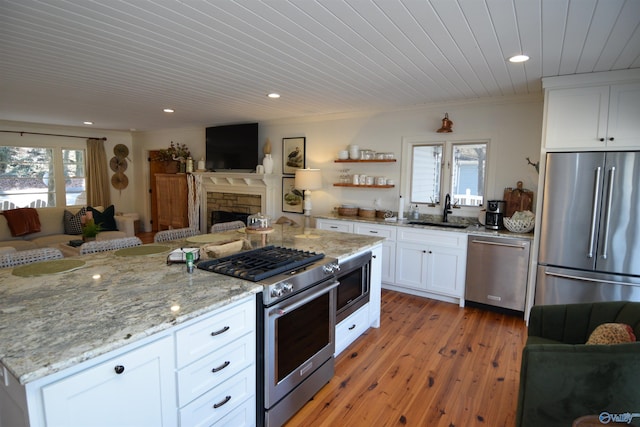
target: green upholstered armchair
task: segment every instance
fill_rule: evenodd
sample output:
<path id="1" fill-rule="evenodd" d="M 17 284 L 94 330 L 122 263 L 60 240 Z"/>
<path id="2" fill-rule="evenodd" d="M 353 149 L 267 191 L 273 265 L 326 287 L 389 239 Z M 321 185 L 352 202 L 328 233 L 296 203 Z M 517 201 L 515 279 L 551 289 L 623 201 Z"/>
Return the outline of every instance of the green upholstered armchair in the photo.
<path id="1" fill-rule="evenodd" d="M 636 338 L 640 339 L 640 302 L 601 302 L 578 304 L 535 306 L 531 310 L 526 345 L 523 349 L 516 423 L 516 427 L 569 427 L 575 419 L 585 415 L 596 415 L 606 412 L 611 414 L 640 413 L 640 342 L 609 345 L 584 345 L 596 327 L 604 323 L 625 323 L 633 328 Z M 635 417 L 629 425 L 640 426 L 640 417 Z"/>

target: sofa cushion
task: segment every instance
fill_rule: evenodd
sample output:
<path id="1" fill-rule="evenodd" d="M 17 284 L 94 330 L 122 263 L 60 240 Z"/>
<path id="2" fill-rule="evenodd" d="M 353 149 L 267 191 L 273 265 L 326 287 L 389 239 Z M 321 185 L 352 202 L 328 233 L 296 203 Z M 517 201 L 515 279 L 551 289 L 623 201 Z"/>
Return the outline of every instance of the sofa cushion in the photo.
<path id="1" fill-rule="evenodd" d="M 82 207 L 81 209 L 74 214 L 74 213 L 66 209 L 65 209 L 63 217 L 64 226 L 64 230 L 65 234 L 72 235 L 78 235 L 82 234 L 82 224 L 81 220 L 82 216 L 86 214 L 86 208 Z"/>
<path id="2" fill-rule="evenodd" d="M 94 222 L 100 226 L 102 231 L 118 231 L 118 230 L 114 216 L 115 214 L 115 209 L 113 205 L 112 205 L 101 211 L 96 208 L 92 207 L 88 207 L 86 210 L 93 213 Z"/>
<path id="3" fill-rule="evenodd" d="M 604 323 L 606 324 L 599 325 L 591 334 L 586 344 L 604 344 L 602 345 L 618 344 L 636 341 L 636 338 L 631 327 L 631 326 L 621 323 Z"/>
<path id="4" fill-rule="evenodd" d="M 9 228 L 13 237 L 22 236 L 33 233 L 40 232 L 41 230 L 41 226 L 38 213 L 35 208 L 18 208 L 4 211 L 1 213 L 5 216 Z"/>

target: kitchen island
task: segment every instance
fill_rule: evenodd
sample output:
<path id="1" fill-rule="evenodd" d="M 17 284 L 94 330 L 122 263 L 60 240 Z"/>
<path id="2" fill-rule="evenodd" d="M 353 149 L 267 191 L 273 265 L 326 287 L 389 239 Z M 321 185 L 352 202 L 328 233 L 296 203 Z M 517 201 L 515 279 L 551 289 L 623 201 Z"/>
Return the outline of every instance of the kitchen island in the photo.
<path id="1" fill-rule="evenodd" d="M 174 340 L 172 333 L 179 327 L 190 327 L 229 306 L 250 304 L 255 312 L 255 294 L 263 289 L 256 283 L 195 269 L 193 273 L 187 273 L 184 264 L 166 265 L 167 254 L 175 248 L 201 246 L 197 243 L 177 241 L 144 246 L 162 246 L 157 254 L 119 256 L 118 251 L 68 258 L 64 260 L 81 260 L 84 264 L 76 269 L 60 273 L 31 277 L 17 277 L 11 268 L 0 270 L 0 372 L 7 392 L 0 394 L 0 410 L 5 411 L 12 392 L 23 393 L 30 418 L 43 419 L 42 409 L 32 409 L 42 404 L 40 393 L 30 394 L 29 386 L 63 379 L 125 350 L 159 344 L 164 338 Z M 322 253 L 327 256 L 343 259 L 379 244 L 379 238 L 277 225 L 266 243 Z M 227 241 L 245 236 L 235 231 L 213 234 L 210 241 Z M 181 357 L 173 355 L 176 346 L 164 344 L 170 362 L 158 366 L 174 366 Z M 166 409 L 159 425 L 173 425 L 177 423 L 177 416 Z M 175 381 L 168 378 L 163 385 L 175 386 Z M 168 374 L 173 377 L 177 367 Z"/>

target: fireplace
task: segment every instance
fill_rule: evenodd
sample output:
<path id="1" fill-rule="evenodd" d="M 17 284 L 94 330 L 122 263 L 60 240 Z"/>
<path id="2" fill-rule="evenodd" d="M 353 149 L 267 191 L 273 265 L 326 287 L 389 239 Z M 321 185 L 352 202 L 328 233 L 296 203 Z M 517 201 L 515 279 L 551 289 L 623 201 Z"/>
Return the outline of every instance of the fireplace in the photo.
<path id="1" fill-rule="evenodd" d="M 232 212 L 217 210 L 213 210 L 211 213 L 211 225 L 218 223 L 221 223 L 235 221 L 243 221 L 246 225 L 249 214 L 245 213 L 236 212 Z"/>
<path id="2" fill-rule="evenodd" d="M 213 214 L 216 211 L 240 216 L 240 220 L 246 223 L 246 219 L 250 214 L 262 213 L 274 218 L 279 207 L 280 176 L 251 173 L 217 172 L 206 172 L 204 173 L 194 173 L 201 177 L 200 195 L 200 228 L 202 232 L 208 232 L 214 222 L 228 222 L 220 220 L 215 220 Z"/>

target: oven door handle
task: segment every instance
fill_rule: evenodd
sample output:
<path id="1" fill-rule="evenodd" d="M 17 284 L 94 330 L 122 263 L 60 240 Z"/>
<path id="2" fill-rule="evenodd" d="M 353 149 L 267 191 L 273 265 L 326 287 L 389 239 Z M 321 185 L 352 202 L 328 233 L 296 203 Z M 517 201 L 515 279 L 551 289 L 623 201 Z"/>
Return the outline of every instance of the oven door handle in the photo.
<path id="1" fill-rule="evenodd" d="M 337 281 L 335 281 L 326 286 L 323 286 L 321 290 L 317 291 L 301 300 L 286 306 L 282 308 L 275 308 L 269 312 L 270 317 L 274 315 L 282 316 L 304 305 L 322 295 L 338 287 L 340 283 Z"/>

